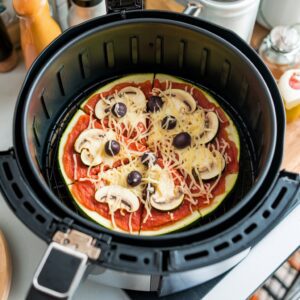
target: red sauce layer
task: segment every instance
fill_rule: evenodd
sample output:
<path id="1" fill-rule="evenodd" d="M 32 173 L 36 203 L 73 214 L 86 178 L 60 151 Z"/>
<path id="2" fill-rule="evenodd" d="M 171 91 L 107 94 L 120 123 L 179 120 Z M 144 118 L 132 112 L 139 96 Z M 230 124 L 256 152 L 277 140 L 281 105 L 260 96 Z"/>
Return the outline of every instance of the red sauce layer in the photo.
<path id="1" fill-rule="evenodd" d="M 97 202 L 94 196 L 96 191 L 94 184 L 89 181 L 84 181 L 82 182 L 75 182 L 70 188 L 72 195 L 76 198 L 79 203 L 88 209 L 96 212 L 103 217 L 111 221 L 111 214 L 110 216 L 108 205 L 104 203 Z M 128 232 L 130 231 L 129 222 L 130 214 L 126 211 L 117 210 L 114 214 L 115 223 L 118 228 Z M 132 231 L 139 231 L 140 227 L 140 222 L 143 208 L 141 204 L 139 208 L 136 212 L 132 213 L 131 221 Z"/>

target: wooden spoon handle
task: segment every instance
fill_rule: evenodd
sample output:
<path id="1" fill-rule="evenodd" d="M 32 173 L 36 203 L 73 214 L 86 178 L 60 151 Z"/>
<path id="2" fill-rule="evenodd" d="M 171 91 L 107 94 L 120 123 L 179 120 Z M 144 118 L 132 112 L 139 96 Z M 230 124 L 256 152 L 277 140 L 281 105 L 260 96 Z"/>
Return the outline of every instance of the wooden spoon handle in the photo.
<path id="1" fill-rule="evenodd" d="M 0 231 L 0 300 L 7 300 L 10 288 L 11 282 L 12 269 L 10 256 L 8 246 L 3 234 L 1 230 Z"/>

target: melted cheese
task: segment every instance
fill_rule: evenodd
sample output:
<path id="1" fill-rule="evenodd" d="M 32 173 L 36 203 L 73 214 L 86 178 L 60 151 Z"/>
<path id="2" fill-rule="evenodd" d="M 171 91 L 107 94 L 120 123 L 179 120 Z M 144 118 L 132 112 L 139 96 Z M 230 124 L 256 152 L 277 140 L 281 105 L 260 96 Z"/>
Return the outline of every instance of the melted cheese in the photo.
<path id="1" fill-rule="evenodd" d="M 205 196 L 208 202 L 212 197 L 212 191 L 220 180 L 221 174 L 215 179 L 213 183 L 208 183 L 204 184 L 199 175 L 200 170 L 210 169 L 215 159 L 213 155 L 214 151 L 220 151 L 221 155 L 226 155 L 226 149 L 229 145 L 223 138 L 220 144 L 216 138 L 216 146 L 212 144 L 205 145 L 200 142 L 199 137 L 205 130 L 205 115 L 207 111 L 198 106 L 197 110 L 192 113 L 184 113 L 184 103 L 175 99 L 170 94 L 172 87 L 168 81 L 165 92 L 154 88 L 153 93 L 162 97 L 164 104 L 161 110 L 155 113 L 151 114 L 150 118 L 151 122 L 148 143 L 150 149 L 155 152 L 161 154 L 165 166 L 171 169 L 178 170 L 183 176 L 184 180 L 178 178 L 181 185 L 181 189 L 184 193 L 192 205 L 197 203 L 196 198 Z M 192 137 L 191 146 L 183 149 L 176 149 L 172 144 L 174 137 L 181 132 L 188 132 Z M 177 121 L 176 128 L 169 130 L 163 129 L 161 123 L 163 118 L 168 115 L 174 116 Z M 188 187 L 186 183 L 186 179 L 191 180 Z M 218 114 L 217 115 L 221 123 L 224 122 Z M 195 179 L 194 173 L 196 173 L 198 180 Z M 190 89 L 190 95 L 194 91 Z M 229 160 L 225 158 L 226 163 Z M 209 110 L 215 112 L 217 110 Z"/>
<path id="2" fill-rule="evenodd" d="M 205 116 L 208 111 L 214 111 L 221 123 L 225 122 L 214 109 L 203 109 L 199 107 L 192 113 L 186 113 L 186 108 L 184 102 L 178 100 L 171 95 L 170 91 L 172 87 L 171 83 L 167 82 L 165 91 L 154 88 L 151 94 L 162 96 L 164 103 L 162 109 L 155 113 L 146 113 L 146 103 L 136 101 L 128 94 L 121 95 L 117 93 L 106 99 L 101 95 L 101 99 L 108 107 L 112 107 L 115 102 L 123 102 L 127 107 L 127 114 L 121 118 L 117 118 L 111 112 L 106 115 L 107 120 L 101 119 L 99 121 L 103 128 L 107 127 L 106 121 L 109 127 L 119 136 L 124 135 L 132 137 L 131 144 L 144 138 L 147 139 L 149 149 L 155 153 L 159 153 L 164 165 L 163 169 L 157 165 L 152 166 L 148 169 L 140 161 L 141 152 L 130 150 L 129 145 L 124 142 L 122 138 L 118 140 L 122 146 L 119 154 L 113 157 L 109 157 L 104 153 L 104 148 L 100 150 L 105 159 L 105 163 L 111 167 L 115 161 L 120 160 L 122 166 L 104 171 L 104 164 L 100 166 L 100 171 L 97 179 L 90 177 L 90 167 L 86 178 L 81 178 L 82 181 L 89 180 L 95 185 L 96 190 L 105 185 L 119 185 L 132 191 L 141 201 L 144 205 L 146 214 L 142 222 L 146 222 L 151 215 L 150 192 L 147 187 L 150 183 L 155 186 L 156 191 L 166 198 L 174 196 L 176 189 L 185 194 L 185 199 L 189 201 L 189 210 L 193 213 L 193 205 L 197 205 L 199 197 L 206 198 L 205 203 L 209 204 L 212 198 L 212 192 L 221 178 L 221 174 L 216 178 L 208 183 L 202 181 L 199 172 L 203 169 L 210 169 L 214 158 L 214 152 L 219 151 L 224 157 L 226 163 L 231 162 L 226 150 L 231 146 L 223 139 L 215 138 L 213 143 L 207 145 L 201 144 L 198 137 L 205 131 Z M 192 138 L 191 146 L 183 149 L 177 149 L 172 145 L 173 139 L 179 132 L 188 132 Z M 142 183 L 135 187 L 127 185 L 127 176 L 132 170 L 139 171 L 142 175 Z M 168 115 L 176 117 L 177 123 L 176 127 L 171 130 L 162 129 L 162 120 Z M 113 226 L 116 227 L 114 213 L 120 205 L 119 201 L 114 201 L 109 206 Z M 132 232 L 132 213 L 130 213 L 128 224 L 130 232 Z M 147 128 L 145 132 L 140 132 L 139 124 L 143 124 Z M 94 128 L 94 122 L 90 118 L 89 128 Z M 184 89 L 192 95 L 194 88 Z M 175 219 L 173 213 L 169 213 L 171 220 Z M 175 186 L 173 178 L 178 182 L 179 186 Z M 198 176 L 195 180 L 195 171 Z M 149 119 L 149 126 L 146 126 Z M 126 162 L 123 158 L 127 158 Z"/>
<path id="3" fill-rule="evenodd" d="M 101 99 L 98 101 L 103 101 L 107 104 L 102 108 L 105 110 L 107 109 L 106 117 L 108 122 L 108 126 L 112 128 L 119 134 L 124 135 L 128 137 L 132 137 L 135 132 L 139 140 L 145 137 L 141 132 L 138 125 L 142 124 L 146 128 L 146 124 L 147 114 L 145 113 L 146 107 L 146 100 L 144 95 L 144 100 L 140 99 L 142 97 L 136 97 L 129 93 L 121 93 L 124 89 L 119 92 L 116 91 L 115 94 L 107 98 L 104 98 L 101 93 Z M 110 111 L 113 106 L 116 102 L 120 102 L 125 104 L 127 108 L 127 112 L 124 117 L 120 118 L 113 115 Z M 104 127 L 103 121 L 105 119 L 99 120 Z M 140 101 L 135 101 L 137 99 Z"/>

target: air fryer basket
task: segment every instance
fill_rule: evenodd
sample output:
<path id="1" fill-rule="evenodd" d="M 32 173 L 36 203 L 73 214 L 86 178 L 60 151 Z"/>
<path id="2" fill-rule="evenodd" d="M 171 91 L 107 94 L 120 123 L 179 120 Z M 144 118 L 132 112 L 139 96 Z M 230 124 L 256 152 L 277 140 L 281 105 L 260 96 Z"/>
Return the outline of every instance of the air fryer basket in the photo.
<path id="1" fill-rule="evenodd" d="M 116 14 L 97 19 L 67 31 L 43 52 L 34 64 L 28 74 L 21 91 L 16 109 L 14 124 L 14 153 L 10 152 L 1 157 L 1 187 L 12 208 L 21 220 L 45 241 L 50 242 L 55 232 L 73 229 L 86 233 L 97 240 L 96 246 L 102 250 L 98 263 L 114 269 L 139 273 L 165 274 L 176 271 L 193 269 L 223 260 L 247 248 L 264 235 L 285 213 L 298 188 L 297 175 L 279 172 L 283 149 L 284 127 L 285 123 L 283 105 L 273 78 L 254 51 L 232 33 L 202 21 L 187 16 L 164 12 L 145 11 Z M 158 237 L 142 237 L 113 232 L 101 227 L 82 217 L 68 203 L 63 186 L 56 169 L 56 159 L 57 141 L 67 121 L 83 98 L 105 81 L 127 74 L 147 72 L 174 74 L 199 85 L 212 92 L 237 123 L 242 140 L 241 147 L 241 173 L 235 190 L 216 214 L 187 230 Z"/>

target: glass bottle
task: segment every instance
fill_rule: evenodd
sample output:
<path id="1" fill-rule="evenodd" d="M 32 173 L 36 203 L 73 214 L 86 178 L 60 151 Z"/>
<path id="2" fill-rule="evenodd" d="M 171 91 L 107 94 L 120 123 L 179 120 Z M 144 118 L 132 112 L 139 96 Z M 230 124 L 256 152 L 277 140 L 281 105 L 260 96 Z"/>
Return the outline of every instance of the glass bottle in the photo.
<path id="1" fill-rule="evenodd" d="M 259 49 L 259 53 L 262 58 L 271 71 L 276 80 L 280 78 L 284 72 L 290 69 L 299 68 L 300 66 L 300 31 L 298 26 L 294 25 L 295 26 L 279 26 L 274 28 L 270 33 L 263 41 Z"/>

